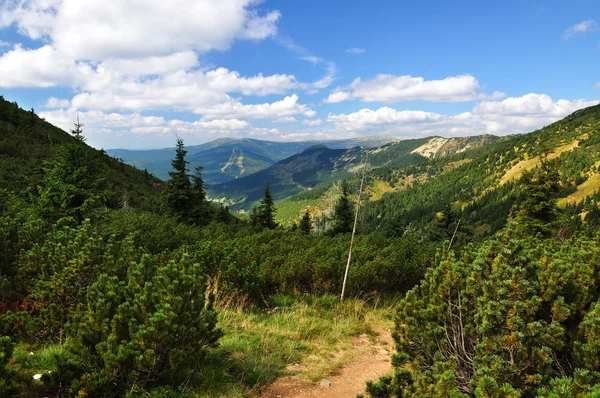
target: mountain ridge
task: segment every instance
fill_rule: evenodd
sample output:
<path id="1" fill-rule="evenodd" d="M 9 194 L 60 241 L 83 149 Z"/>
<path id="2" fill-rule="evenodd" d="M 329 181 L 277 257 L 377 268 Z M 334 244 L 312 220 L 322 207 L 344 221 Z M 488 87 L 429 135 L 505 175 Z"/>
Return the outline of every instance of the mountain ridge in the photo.
<path id="1" fill-rule="evenodd" d="M 368 136 L 355 138 L 335 140 L 316 140 L 283 142 L 279 141 L 258 140 L 251 138 L 234 138 L 226 137 L 198 145 L 186 146 L 190 171 L 198 165 L 203 166 L 203 178 L 208 185 L 223 183 L 264 169 L 278 162 L 311 146 L 323 144 L 334 149 L 339 148 L 350 148 L 356 146 L 378 147 L 384 144 L 399 141 L 399 139 L 389 136 Z M 175 152 L 175 147 L 149 150 L 111 149 L 105 151 L 110 155 L 123 160 L 123 161 L 140 169 L 146 169 L 151 173 L 164 180 L 169 179 L 170 164 Z"/>

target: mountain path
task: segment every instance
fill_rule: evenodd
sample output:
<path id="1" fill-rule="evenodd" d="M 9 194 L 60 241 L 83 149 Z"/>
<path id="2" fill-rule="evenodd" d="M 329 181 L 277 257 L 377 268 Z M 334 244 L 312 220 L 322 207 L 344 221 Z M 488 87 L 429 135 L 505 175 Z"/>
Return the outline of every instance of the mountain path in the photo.
<path id="1" fill-rule="evenodd" d="M 298 376 L 287 376 L 278 379 L 263 391 L 261 398 L 307 398 L 311 397 L 332 398 L 354 398 L 357 394 L 364 393 L 366 380 L 375 380 L 382 376 L 391 372 L 391 357 L 394 345 L 391 335 L 389 331 L 380 331 L 378 337 L 374 343 L 370 343 L 369 338 L 361 337 L 354 340 L 354 346 L 368 345 L 356 360 L 349 363 L 323 379 L 332 383 L 328 386 L 321 385 L 323 381 L 313 384 Z"/>

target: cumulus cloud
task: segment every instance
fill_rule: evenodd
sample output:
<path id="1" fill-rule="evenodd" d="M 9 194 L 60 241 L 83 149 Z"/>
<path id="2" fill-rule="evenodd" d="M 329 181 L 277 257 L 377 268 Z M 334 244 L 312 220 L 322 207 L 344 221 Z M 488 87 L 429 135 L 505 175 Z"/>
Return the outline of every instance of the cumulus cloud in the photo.
<path id="1" fill-rule="evenodd" d="M 145 136 L 143 141 L 137 140 L 135 147 L 144 147 L 169 146 L 173 144 L 176 136 L 185 137 L 197 142 L 202 142 L 225 136 L 233 136 L 241 134 L 251 134 L 255 128 L 247 121 L 235 119 L 227 119 L 199 120 L 191 122 L 174 119 L 168 120 L 163 117 L 145 116 L 138 113 L 108 113 L 101 111 L 79 111 L 73 107 L 65 109 L 57 109 L 44 112 L 40 112 L 40 116 L 52 123 L 66 130 L 71 129 L 78 115 L 84 126 L 84 132 L 90 144 L 97 147 L 105 147 L 108 142 L 111 147 L 131 145 L 131 136 Z"/>
<path id="2" fill-rule="evenodd" d="M 594 30 L 598 29 L 598 24 L 593 20 L 585 20 L 581 22 L 567 28 L 563 34 L 563 40 L 568 40 L 574 37 L 579 36 Z"/>
<path id="3" fill-rule="evenodd" d="M 222 118 L 276 119 L 298 115 L 303 115 L 307 117 L 314 117 L 316 112 L 302 104 L 298 103 L 299 96 L 294 94 L 274 103 L 250 104 L 246 105 L 236 101 L 231 101 L 205 107 L 196 108 L 195 113 L 203 114 L 203 120 Z"/>
<path id="4" fill-rule="evenodd" d="M 478 93 L 480 86 L 476 78 L 470 75 L 451 76 L 441 80 L 426 80 L 422 77 L 415 77 L 408 75 L 398 76 L 386 74 L 380 74 L 373 79 L 364 81 L 359 78 L 355 79 L 350 85 L 335 90 L 323 101 L 327 103 L 336 103 L 353 99 L 359 99 L 365 102 L 373 102 L 396 103 L 405 101 L 418 100 L 433 102 L 459 102 L 472 101 L 480 98 L 482 94 Z M 493 93 L 496 99 L 502 93 Z"/>
<path id="5" fill-rule="evenodd" d="M 471 112 L 466 112 L 455 115 L 447 115 L 435 113 L 418 111 L 400 111 L 387 107 L 383 107 L 376 110 L 365 109 L 349 114 L 329 114 L 327 121 L 333 123 L 336 129 L 341 132 L 360 132 L 361 134 L 382 133 L 413 137 L 427 135 L 458 136 L 476 135 L 485 133 L 500 135 L 528 132 L 558 120 L 579 109 L 600 103 L 600 101 L 588 101 L 580 100 L 570 101 L 562 99 L 554 101 L 548 95 L 531 93 L 520 97 L 513 97 L 500 101 L 486 101 L 476 104 Z"/>
<path id="6" fill-rule="evenodd" d="M 438 114 L 421 111 L 408 111 L 410 110 L 398 111 L 385 106 L 377 110 L 363 109 L 357 112 L 349 114 L 329 114 L 327 120 L 334 123 L 337 128 L 348 131 L 361 130 L 375 126 L 384 125 L 391 125 L 396 124 L 403 125 L 427 122 L 432 122 L 440 119 L 444 116 Z"/>
<path id="7" fill-rule="evenodd" d="M 51 109 L 66 108 L 70 107 L 70 101 L 67 99 L 59 99 L 55 97 L 50 97 L 45 104 L 45 107 Z"/>
<path id="8" fill-rule="evenodd" d="M 11 50 L 3 54 L 0 58 L 0 87 L 51 87 L 60 85 L 75 86 L 82 84 L 93 74 L 90 66 L 84 63 L 79 63 L 66 59 L 51 46 L 47 45 L 37 49 L 29 50 L 17 45 Z"/>
<path id="9" fill-rule="evenodd" d="M 353 47 L 345 50 L 345 52 L 349 54 L 358 55 L 366 53 L 366 50 L 362 48 Z"/>
<path id="10" fill-rule="evenodd" d="M 323 120 L 321 119 L 309 120 L 307 119 L 302 121 L 302 124 L 306 125 L 310 127 L 319 126 L 323 124 Z"/>
<path id="11" fill-rule="evenodd" d="M 165 2 L 161 0 L 145 0 L 142 7 L 138 0 L 13 0 L 1 5 L 0 27 L 15 24 L 21 33 L 34 39 L 49 38 L 58 51 L 73 58 L 97 61 L 109 58 L 137 58 L 160 55 L 165 55 L 191 50 L 202 52 L 213 50 L 227 50 L 236 39 L 263 39 L 276 33 L 280 13 L 276 11 L 267 12 L 262 15 L 255 8 L 256 0 L 178 0 L 174 2 Z"/>

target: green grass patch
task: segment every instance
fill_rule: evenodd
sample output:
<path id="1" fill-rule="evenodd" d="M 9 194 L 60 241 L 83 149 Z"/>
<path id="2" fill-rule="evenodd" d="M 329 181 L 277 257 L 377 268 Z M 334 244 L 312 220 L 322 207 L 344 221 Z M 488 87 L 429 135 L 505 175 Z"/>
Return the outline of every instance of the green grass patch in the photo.
<path id="1" fill-rule="evenodd" d="M 320 297 L 306 296 L 293 299 L 289 297 L 277 297 L 272 300 L 270 315 L 261 310 L 236 307 L 220 308 L 219 325 L 225 332 L 219 347 L 212 353 L 214 364 L 224 369 L 221 374 L 213 374 L 212 379 L 205 382 L 198 396 L 253 396 L 259 394 L 261 388 L 269 384 L 279 377 L 287 375 L 297 375 L 314 382 L 321 379 L 354 358 L 358 352 L 351 338 L 363 334 L 374 336 L 378 330 L 390 330 L 393 324 L 391 320 L 395 304 L 393 300 L 382 301 L 375 299 L 365 300 L 353 299 L 340 303 L 338 297 L 328 295 Z"/>

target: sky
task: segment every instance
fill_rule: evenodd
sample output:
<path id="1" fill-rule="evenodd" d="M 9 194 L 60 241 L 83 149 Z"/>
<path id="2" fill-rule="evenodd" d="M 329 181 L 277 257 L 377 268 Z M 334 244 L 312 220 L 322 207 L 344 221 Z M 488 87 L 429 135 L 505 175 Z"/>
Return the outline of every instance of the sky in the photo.
<path id="1" fill-rule="evenodd" d="M 402 138 L 438 136 L 501 135 L 530 132 L 560 119 L 577 110 L 600 103 L 600 1 L 562 1 L 545 0 L 457 1 L 245 0 L 0 0 L 0 94 L 68 131 L 79 117 L 89 144 L 97 148 L 149 149 L 173 146 L 178 136 L 189 146 L 225 137 L 243 137 L 279 141 L 332 139 L 387 134 Z"/>

